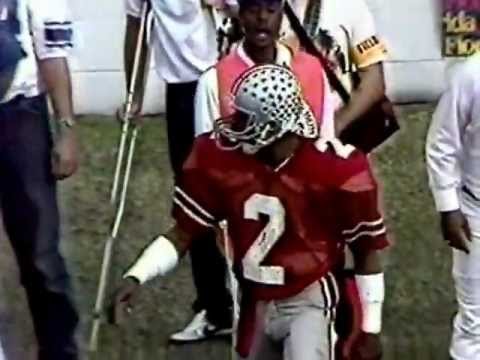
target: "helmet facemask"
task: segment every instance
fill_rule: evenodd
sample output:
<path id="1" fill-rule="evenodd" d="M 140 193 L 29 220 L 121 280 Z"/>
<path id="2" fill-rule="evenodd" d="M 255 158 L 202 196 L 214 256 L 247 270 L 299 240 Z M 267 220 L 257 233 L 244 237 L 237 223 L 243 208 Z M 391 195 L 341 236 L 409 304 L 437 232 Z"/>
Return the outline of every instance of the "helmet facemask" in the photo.
<path id="1" fill-rule="evenodd" d="M 231 117 L 217 120 L 215 124 L 215 134 L 219 144 L 222 148 L 231 149 L 241 148 L 246 154 L 254 154 L 262 148 L 271 144 L 289 132 L 305 138 L 317 138 L 319 132 L 317 122 L 311 110 L 305 101 L 298 81 L 292 72 L 285 67 L 276 65 L 262 65 L 253 68 L 244 73 L 236 82 L 232 91 L 233 95 L 232 104 L 236 111 Z"/>

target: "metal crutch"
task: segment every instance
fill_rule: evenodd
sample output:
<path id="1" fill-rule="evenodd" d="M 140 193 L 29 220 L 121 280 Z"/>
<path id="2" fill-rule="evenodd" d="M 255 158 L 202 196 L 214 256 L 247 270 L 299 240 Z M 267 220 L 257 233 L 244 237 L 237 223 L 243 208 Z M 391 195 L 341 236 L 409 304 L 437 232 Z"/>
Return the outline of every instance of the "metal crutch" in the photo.
<path id="1" fill-rule="evenodd" d="M 236 360 L 236 341 L 239 315 L 240 311 L 239 304 L 239 290 L 238 283 L 233 272 L 234 257 L 233 250 L 233 245 L 229 236 L 228 231 L 228 225 L 226 221 L 222 221 L 219 225 L 221 230 L 224 241 L 225 252 L 225 256 L 227 263 L 230 286 L 230 290 L 232 298 L 233 305 L 232 314 L 233 321 L 232 328 L 232 336 L 231 341 L 230 356 L 231 360 Z"/>
<path id="2" fill-rule="evenodd" d="M 127 192 L 135 146 L 138 135 L 138 127 L 134 124 L 129 146 L 121 194 L 110 236 L 107 240 L 105 244 L 103 259 L 94 311 L 94 318 L 90 335 L 89 348 L 90 352 L 95 352 L 98 347 L 98 339 L 104 304 L 108 277 L 114 244 L 118 234 L 119 229 L 124 212 Z M 124 117 L 124 119 L 118 153 L 113 186 L 112 191 L 112 203 L 115 203 L 116 198 L 125 149 L 130 126 L 130 114 L 135 90 L 143 43 L 145 38 L 148 15 L 150 8 L 149 2 L 145 1 L 142 8 L 141 22 L 136 45 L 134 61 Z"/>
<path id="3" fill-rule="evenodd" d="M 147 30 L 148 15 L 150 10 L 150 4 L 148 0 L 145 0 L 142 9 L 141 22 L 136 45 L 134 60 L 131 77 L 130 85 L 128 90 L 127 99 L 123 116 L 123 122 L 120 140 L 118 148 L 115 171 L 111 190 L 110 199 L 111 203 L 115 204 L 116 202 L 120 180 L 120 176 L 123 163 L 125 148 L 130 125 L 130 115 L 132 108 L 135 92 L 135 88 L 138 78 L 138 70 L 141 56 L 143 40 L 145 37 Z"/>

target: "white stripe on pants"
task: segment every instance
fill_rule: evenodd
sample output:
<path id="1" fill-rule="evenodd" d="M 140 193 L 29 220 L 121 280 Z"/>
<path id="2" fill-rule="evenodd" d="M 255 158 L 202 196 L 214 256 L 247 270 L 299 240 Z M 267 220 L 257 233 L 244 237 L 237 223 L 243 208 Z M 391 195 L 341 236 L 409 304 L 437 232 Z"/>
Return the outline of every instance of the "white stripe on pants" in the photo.
<path id="1" fill-rule="evenodd" d="M 455 285 L 458 308 L 458 312 L 454 319 L 453 326 L 453 331 L 450 352 L 451 357 L 455 360 L 476 360 L 480 359 L 480 218 L 467 217 L 468 222 L 472 233 L 472 241 L 470 244 L 470 254 L 466 254 L 457 250 L 453 249 L 453 266 L 452 273 Z"/>
<path id="2" fill-rule="evenodd" d="M 256 342 L 247 360 L 334 360 L 334 348 L 336 341 L 336 334 L 334 330 L 334 311 L 331 311 L 331 301 L 336 298 L 332 286 L 326 287 L 317 282 L 305 289 L 296 296 L 280 301 L 274 301 L 267 304 L 263 330 L 256 338 Z M 324 293 L 327 288 L 327 294 Z"/>

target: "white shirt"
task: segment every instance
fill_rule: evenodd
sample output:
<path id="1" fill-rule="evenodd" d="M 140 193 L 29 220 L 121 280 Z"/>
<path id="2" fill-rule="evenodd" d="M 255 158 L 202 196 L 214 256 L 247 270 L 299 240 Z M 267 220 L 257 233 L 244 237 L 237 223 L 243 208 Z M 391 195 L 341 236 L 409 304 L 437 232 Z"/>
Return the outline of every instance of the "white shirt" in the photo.
<path id="1" fill-rule="evenodd" d="M 154 19 L 154 27 L 151 39 L 158 73 L 167 83 L 189 82 L 198 80 L 200 74 L 215 63 L 218 57 L 217 52 L 216 30 L 210 8 L 202 7 L 201 0 L 151 0 Z M 141 16 L 141 8 L 144 0 L 126 0 L 126 13 L 137 18 Z"/>
<path id="2" fill-rule="evenodd" d="M 464 62 L 455 66 L 449 74 L 447 89 L 443 94 L 437 107 L 428 133 L 426 147 L 427 166 L 431 188 L 438 211 L 451 211 L 461 208 L 470 216 L 480 216 L 480 201 L 473 198 L 480 199 L 480 53 Z M 473 197 L 461 189 L 466 186 L 473 196 Z"/>
<path id="3" fill-rule="evenodd" d="M 304 24 L 307 31 L 316 43 L 320 44 L 320 32 L 324 31 L 331 40 L 331 46 L 322 46 L 322 50 L 328 50 L 329 58 L 336 66 L 338 76 L 349 92 L 352 88 L 352 79 L 351 74 L 359 68 L 364 68 L 376 63 L 386 60 L 387 56 L 386 48 L 377 35 L 375 23 L 372 13 L 364 0 L 316 0 L 311 3 L 321 5 L 316 8 L 312 8 L 310 15 L 306 17 L 308 0 L 289 0 L 293 8 L 299 18 Z M 296 38 L 285 17 L 282 26 L 282 36 L 287 39 Z"/>
<path id="4" fill-rule="evenodd" d="M 0 103 L 8 101 L 19 95 L 30 97 L 36 96 L 43 92 L 44 88 L 38 72 L 37 59 L 41 60 L 51 58 L 66 57 L 68 54 L 68 49 L 72 47 L 73 43 L 73 33 L 72 22 L 66 0 L 17 0 L 17 14 L 21 29 L 18 37 L 23 49 L 27 55 L 18 64 L 14 78 L 10 87 L 3 99 L 0 99 Z"/>
<path id="5" fill-rule="evenodd" d="M 213 125 L 214 121 L 220 118 L 220 107 L 217 70 L 215 66 L 204 72 L 200 78 L 197 87 L 195 99 L 195 134 L 199 135 L 213 130 Z M 324 112 L 321 130 L 322 135 L 329 138 L 333 137 L 334 131 L 333 121 L 334 115 L 334 99 L 325 77 L 324 82 L 326 87 L 325 92 Z M 277 43 L 277 51 L 275 63 L 280 65 L 289 66 L 293 60 L 292 52 L 288 47 L 280 43 Z M 232 51 L 237 51 L 240 58 L 250 67 L 256 66 L 254 62 L 246 53 L 242 42 Z"/>

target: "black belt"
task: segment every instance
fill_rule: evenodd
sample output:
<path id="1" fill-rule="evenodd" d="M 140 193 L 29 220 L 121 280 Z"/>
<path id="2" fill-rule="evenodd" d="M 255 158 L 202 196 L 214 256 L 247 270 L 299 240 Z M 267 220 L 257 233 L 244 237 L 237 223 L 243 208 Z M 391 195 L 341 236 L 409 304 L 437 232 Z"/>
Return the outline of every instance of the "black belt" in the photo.
<path id="1" fill-rule="evenodd" d="M 42 101 L 45 96 L 43 93 L 32 97 L 27 97 L 23 95 L 18 95 L 12 99 L 6 102 L 2 103 L 0 103 L 0 112 L 3 111 L 8 111 L 13 108 L 24 108 L 27 110 L 30 108 L 31 104 L 36 102 L 40 100 Z"/>

